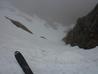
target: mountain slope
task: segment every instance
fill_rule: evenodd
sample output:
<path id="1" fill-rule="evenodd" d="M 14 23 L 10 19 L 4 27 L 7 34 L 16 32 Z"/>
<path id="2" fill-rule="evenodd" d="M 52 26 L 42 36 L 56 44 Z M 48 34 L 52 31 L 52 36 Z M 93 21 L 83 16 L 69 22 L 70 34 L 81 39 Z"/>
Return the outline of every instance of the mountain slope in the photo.
<path id="1" fill-rule="evenodd" d="M 44 20 L 35 15 L 34 15 L 31 17 L 28 15 L 18 10 L 13 8 L 11 9 L 4 8 L 0 10 L 0 74 L 23 74 L 23 72 L 21 68 L 19 66 L 14 56 L 14 52 L 17 51 L 23 52 L 22 53 L 26 59 L 32 70 L 35 74 L 97 74 L 98 72 L 98 56 L 97 58 L 98 54 L 97 46 L 95 49 L 87 51 L 80 49 L 77 47 L 71 47 L 67 45 L 64 45 L 64 44 L 61 40 L 64 36 L 63 28 L 62 26 L 56 30 L 49 26 L 47 21 Z M 33 35 L 21 29 L 16 27 L 12 22 L 5 18 L 5 16 L 6 16 L 12 19 L 20 22 L 30 30 L 34 33 Z M 46 25 L 47 23 L 47 27 Z"/>

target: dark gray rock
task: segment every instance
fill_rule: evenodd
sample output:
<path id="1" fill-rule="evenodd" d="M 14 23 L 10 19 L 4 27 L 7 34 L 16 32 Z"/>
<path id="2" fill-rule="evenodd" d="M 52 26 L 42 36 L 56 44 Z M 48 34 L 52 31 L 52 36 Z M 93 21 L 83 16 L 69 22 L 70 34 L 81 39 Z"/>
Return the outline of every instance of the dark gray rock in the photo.
<path id="1" fill-rule="evenodd" d="M 98 3 L 93 10 L 85 16 L 81 17 L 77 20 L 77 23 L 74 28 L 70 31 L 69 32 L 65 38 L 63 38 L 63 40 L 66 44 L 70 44 L 72 46 L 79 46 L 80 48 L 89 49 L 93 48 L 97 46 L 98 46 Z"/>
<path id="2" fill-rule="evenodd" d="M 31 34 L 33 34 L 33 32 L 32 32 L 25 26 L 21 23 L 10 18 L 5 16 L 5 18 L 9 20 L 17 27 L 22 29 L 27 32 Z"/>

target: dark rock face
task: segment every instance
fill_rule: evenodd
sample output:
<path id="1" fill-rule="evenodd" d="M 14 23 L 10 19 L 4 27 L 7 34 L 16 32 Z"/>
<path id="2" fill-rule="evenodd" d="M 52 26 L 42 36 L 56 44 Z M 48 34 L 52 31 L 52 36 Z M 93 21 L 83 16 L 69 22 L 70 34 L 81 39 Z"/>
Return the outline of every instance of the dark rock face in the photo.
<path id="1" fill-rule="evenodd" d="M 70 44 L 72 46 L 79 46 L 80 48 L 89 49 L 93 48 L 97 46 L 98 46 L 98 3 L 93 10 L 88 14 L 87 15 L 82 17 L 77 20 L 77 23 L 74 28 L 70 31 L 69 32 L 65 38 L 63 39 L 66 44 Z"/>

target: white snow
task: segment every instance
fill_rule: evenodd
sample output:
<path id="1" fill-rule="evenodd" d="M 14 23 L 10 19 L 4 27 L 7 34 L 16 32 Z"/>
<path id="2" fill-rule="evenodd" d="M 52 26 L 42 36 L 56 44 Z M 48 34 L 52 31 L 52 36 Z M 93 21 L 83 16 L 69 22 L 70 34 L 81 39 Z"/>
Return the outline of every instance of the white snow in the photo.
<path id="1" fill-rule="evenodd" d="M 35 74 L 98 74 L 98 55 L 98 51 L 97 47 L 91 50 L 86 50 L 80 49 L 77 47 L 70 47 L 69 45 L 65 45 L 61 40 L 65 35 L 64 31 L 64 27 L 66 29 L 66 33 L 69 27 L 57 26 L 57 29 L 53 29 L 49 24 L 48 22 L 40 18 L 36 15 L 33 15 L 32 17 L 22 12 L 15 8 L 10 6 L 10 9 L 7 5 L 4 7 L 0 7 L 0 74 L 24 74 L 22 70 L 18 64 L 14 56 L 14 52 L 18 50 L 19 51 L 23 54 L 32 70 L 34 73 Z M 18 28 L 14 25 L 7 19 L 4 17 L 6 16 L 20 22 L 27 27 L 34 33 L 33 35 L 19 28 Z M 43 36 L 47 39 L 42 38 L 40 37 Z"/>

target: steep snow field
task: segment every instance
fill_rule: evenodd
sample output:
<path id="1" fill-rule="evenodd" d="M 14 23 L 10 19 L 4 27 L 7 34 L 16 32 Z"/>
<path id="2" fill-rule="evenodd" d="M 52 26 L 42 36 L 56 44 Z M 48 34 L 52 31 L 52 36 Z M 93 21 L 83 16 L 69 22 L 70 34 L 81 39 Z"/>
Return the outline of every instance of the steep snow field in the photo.
<path id="1" fill-rule="evenodd" d="M 55 30 L 51 25 L 49 25 L 48 21 L 46 21 L 42 19 L 35 15 L 32 16 L 32 17 L 22 12 L 15 8 L 10 6 L 11 7 L 5 6 L 6 7 L 2 6 L 0 8 L 0 74 L 24 74 L 22 70 L 18 64 L 14 56 L 14 52 L 18 50 L 19 51 L 23 54 L 32 70 L 34 73 L 35 74 L 98 74 L 98 51 L 97 47 L 92 50 L 86 50 L 80 49 L 77 47 L 70 47 L 69 45 L 65 45 L 63 41 L 61 41 L 62 39 L 65 35 L 64 30 L 67 34 L 67 32 L 70 27 L 67 26 L 65 27 L 58 25 L 57 25 Z M 6 16 L 12 19 L 20 22 L 30 30 L 33 32 L 33 35 L 25 31 L 20 28 L 16 27 L 11 21 L 5 18 L 5 16 Z"/>

